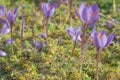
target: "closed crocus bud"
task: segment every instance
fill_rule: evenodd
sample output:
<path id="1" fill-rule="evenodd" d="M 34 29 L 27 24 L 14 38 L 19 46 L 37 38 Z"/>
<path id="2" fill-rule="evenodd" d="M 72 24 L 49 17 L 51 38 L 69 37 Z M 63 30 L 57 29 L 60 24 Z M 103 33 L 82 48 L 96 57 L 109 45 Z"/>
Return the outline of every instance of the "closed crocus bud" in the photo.
<path id="1" fill-rule="evenodd" d="M 8 34 L 6 33 L 10 33 L 10 29 L 11 30 L 7 22 L 6 21 L 3 25 L 1 31 L 0 29 L 0 34 L 3 35 Z"/>
<path id="2" fill-rule="evenodd" d="M 76 43 L 78 40 L 81 41 L 81 35 L 80 30 L 81 32 L 81 27 L 78 27 L 78 29 L 75 29 L 74 27 L 70 27 L 66 29 L 67 34 L 70 36 L 71 36 L 73 42 Z"/>
<path id="3" fill-rule="evenodd" d="M 7 53 L 3 51 L 0 50 L 0 56 L 7 56 Z"/>
<path id="4" fill-rule="evenodd" d="M 18 13 L 18 9 L 16 8 L 15 7 L 14 11 L 10 11 L 10 10 L 6 13 L 7 21 L 8 19 L 9 23 L 13 24 L 13 22 L 14 22 L 16 18 Z"/>
<path id="5" fill-rule="evenodd" d="M 107 38 L 106 33 L 103 29 L 100 33 L 97 33 L 97 31 L 94 31 L 92 35 L 93 42 L 95 46 L 97 49 L 97 50 L 101 50 L 105 47 L 109 45 L 112 41 L 114 37 L 113 33 L 112 35 L 111 33 Z"/>
<path id="6" fill-rule="evenodd" d="M 100 10 L 97 4 L 93 4 L 92 6 L 88 7 L 83 3 L 85 2 L 82 2 L 81 5 L 80 4 L 78 11 L 75 5 L 75 12 L 79 19 L 82 19 L 80 20 L 84 23 L 82 24 L 88 24 L 86 25 L 93 24 L 99 20 L 99 16 Z"/>
<path id="7" fill-rule="evenodd" d="M 52 6 L 49 2 L 47 3 L 42 3 L 42 10 L 44 14 L 44 17 L 48 19 L 53 15 L 56 7 L 57 7 L 57 3 L 53 3 Z"/>

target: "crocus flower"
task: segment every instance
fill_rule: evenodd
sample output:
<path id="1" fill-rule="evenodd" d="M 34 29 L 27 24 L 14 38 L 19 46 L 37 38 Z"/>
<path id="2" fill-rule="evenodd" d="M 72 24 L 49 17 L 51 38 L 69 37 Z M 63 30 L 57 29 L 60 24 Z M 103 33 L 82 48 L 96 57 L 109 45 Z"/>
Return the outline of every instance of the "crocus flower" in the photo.
<path id="1" fill-rule="evenodd" d="M 66 31 L 68 35 L 72 37 L 72 40 L 75 44 L 78 40 L 81 41 L 81 36 L 80 38 L 81 35 L 80 30 L 81 32 L 81 27 L 78 27 L 78 29 L 76 29 L 72 27 L 68 28 L 67 27 Z"/>
<path id="2" fill-rule="evenodd" d="M 0 17 L 2 17 L 3 16 L 5 11 L 4 7 L 0 5 Z"/>
<path id="3" fill-rule="evenodd" d="M 15 40 L 10 38 L 6 40 L 6 44 L 13 44 L 15 41 Z M 13 40 L 11 41 L 11 40 Z M 11 43 L 12 42 L 12 43 Z"/>
<path id="4" fill-rule="evenodd" d="M 107 28 L 112 28 L 116 26 L 117 22 L 115 19 L 111 18 L 109 19 L 100 25 L 105 26 L 109 27 Z"/>
<path id="5" fill-rule="evenodd" d="M 42 43 L 40 43 L 37 39 L 35 43 L 36 47 L 36 48 L 41 49 L 42 47 Z"/>
<path id="6" fill-rule="evenodd" d="M 7 53 L 3 51 L 0 50 L 0 56 L 7 56 Z"/>
<path id="7" fill-rule="evenodd" d="M 93 24 L 99 20 L 99 16 L 100 10 L 97 4 L 93 4 L 92 6 L 88 7 L 84 4 L 84 3 L 83 1 L 79 7 L 79 9 L 78 11 L 75 6 L 75 10 L 76 14 L 77 15 L 79 19 L 82 19 L 80 20 L 84 23 L 82 24 L 89 24 L 87 25 L 92 24 Z"/>
<path id="8" fill-rule="evenodd" d="M 94 29 L 92 35 L 93 43 L 97 49 L 97 50 L 101 50 L 105 47 L 109 45 L 112 41 L 114 37 L 114 35 L 113 34 L 109 34 L 108 38 L 106 35 L 106 33 L 103 29 L 100 33 L 96 33 L 98 32 Z"/>
<path id="9" fill-rule="evenodd" d="M 1 35 L 4 35 L 10 32 L 11 29 L 10 28 L 7 22 L 5 23 L 4 23 L 0 32 Z"/>
<path id="10" fill-rule="evenodd" d="M 13 22 L 14 22 L 16 18 L 18 13 L 18 9 L 16 8 L 15 7 L 14 11 L 10 11 L 10 9 L 6 14 L 7 20 L 11 23 L 9 24 L 13 24 Z"/>
<path id="11" fill-rule="evenodd" d="M 41 38 L 45 38 L 45 34 L 39 34 L 38 36 Z"/>
<path id="12" fill-rule="evenodd" d="M 47 3 L 42 3 L 42 10 L 44 14 L 45 18 L 47 18 L 47 19 L 53 15 L 56 7 L 57 7 L 57 3 L 53 3 L 52 6 L 49 2 Z"/>

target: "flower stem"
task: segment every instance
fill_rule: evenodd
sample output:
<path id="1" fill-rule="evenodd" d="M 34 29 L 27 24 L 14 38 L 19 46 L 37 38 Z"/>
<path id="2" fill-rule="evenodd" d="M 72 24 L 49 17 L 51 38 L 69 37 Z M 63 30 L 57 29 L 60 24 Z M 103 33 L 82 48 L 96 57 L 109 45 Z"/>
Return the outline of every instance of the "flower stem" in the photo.
<path id="1" fill-rule="evenodd" d="M 13 34 L 12 33 L 13 33 L 12 29 L 13 31 L 12 26 L 13 28 L 13 23 L 10 23 L 11 28 L 11 53 L 13 53 L 13 46 L 12 42 Z"/>
<path id="2" fill-rule="evenodd" d="M 68 3 L 69 11 L 69 18 L 70 24 L 72 22 L 71 19 L 71 12 L 72 4 L 72 0 L 69 0 L 69 5 Z"/>
<path id="3" fill-rule="evenodd" d="M 44 18 L 46 19 L 45 29 L 46 39 L 46 44 L 48 44 L 48 18 Z"/>
<path id="4" fill-rule="evenodd" d="M 100 50 L 97 50 L 97 54 L 96 58 L 97 56 L 96 63 L 96 80 L 99 80 L 99 68 L 98 68 L 100 57 Z"/>
<path id="5" fill-rule="evenodd" d="M 75 41 L 72 51 L 72 56 L 74 56 L 74 51 L 76 46 L 76 42 Z"/>
<path id="6" fill-rule="evenodd" d="M 42 4 L 42 0 L 39 0 L 39 10 L 41 11 Z"/>
<path id="7" fill-rule="evenodd" d="M 83 59 L 83 55 L 84 51 L 83 53 L 84 49 L 85 40 L 85 36 L 87 24 L 86 23 L 83 27 L 82 39 L 81 48 L 81 56 L 80 60 L 81 58 L 80 70 L 81 80 L 82 78 L 82 71 Z"/>
<path id="8" fill-rule="evenodd" d="M 21 50 L 22 48 L 23 41 L 24 31 L 25 21 L 23 15 L 22 18 L 22 23 L 21 36 Z"/>
<path id="9" fill-rule="evenodd" d="M 21 53 L 23 48 L 22 46 L 23 42 L 24 29 L 25 25 L 24 12 L 24 6 L 22 4 L 22 14 L 23 12 L 22 17 L 22 22 L 21 35 Z M 24 4 L 24 3 L 23 2 L 23 4 Z"/>

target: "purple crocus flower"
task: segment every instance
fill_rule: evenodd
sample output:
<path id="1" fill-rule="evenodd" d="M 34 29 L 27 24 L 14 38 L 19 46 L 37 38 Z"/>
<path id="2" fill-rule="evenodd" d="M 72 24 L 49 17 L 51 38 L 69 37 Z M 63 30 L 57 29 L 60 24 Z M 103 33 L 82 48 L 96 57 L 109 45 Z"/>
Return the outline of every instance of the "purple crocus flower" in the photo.
<path id="1" fill-rule="evenodd" d="M 47 19 L 53 15 L 56 7 L 57 7 L 57 3 L 53 3 L 52 6 L 49 2 L 47 3 L 42 3 L 42 10 L 44 14 L 45 18 L 47 18 Z"/>
<path id="2" fill-rule="evenodd" d="M 7 22 L 5 23 L 4 23 L 0 32 L 1 35 L 4 35 L 10 32 L 11 29 L 10 28 Z"/>
<path id="3" fill-rule="evenodd" d="M 3 51 L 0 50 L 0 56 L 7 56 L 7 53 Z"/>
<path id="4" fill-rule="evenodd" d="M 37 39 L 35 43 L 36 47 L 36 48 L 41 49 L 42 47 L 42 43 L 40 43 Z"/>
<path id="5" fill-rule="evenodd" d="M 93 44 L 96 46 L 97 50 L 101 50 L 105 47 L 109 45 L 112 41 L 114 37 L 113 33 L 112 35 L 111 33 L 107 38 L 106 33 L 103 29 L 100 33 L 96 33 L 98 32 L 94 29 L 92 33 Z"/>
<path id="6" fill-rule="evenodd" d="M 12 45 L 16 41 L 13 39 L 10 38 L 6 40 L 6 44 L 11 44 L 11 42 L 12 42 Z M 12 41 L 11 41 L 12 40 Z"/>
<path id="7" fill-rule="evenodd" d="M 84 24 L 93 24 L 99 20 L 99 16 L 100 10 L 97 4 L 93 4 L 92 6 L 88 7 L 84 4 L 84 3 L 83 1 L 79 7 L 79 9 L 78 11 L 75 6 L 75 10 L 76 14 L 77 15 L 79 19 L 81 19 Z"/>
<path id="8" fill-rule="evenodd" d="M 16 8 L 15 7 L 14 11 L 10 11 L 10 9 L 6 14 L 7 19 L 12 25 L 13 23 L 14 22 L 16 18 L 18 13 L 18 9 Z"/>
<path id="9" fill-rule="evenodd" d="M 67 27 L 66 31 L 68 35 L 72 37 L 72 40 L 75 44 L 78 40 L 81 41 L 81 36 L 80 38 L 81 35 L 80 30 L 81 32 L 81 27 L 78 27 L 78 29 L 76 29 L 72 27 L 68 28 Z"/>
<path id="10" fill-rule="evenodd" d="M 0 5 L 0 17 L 2 17 L 4 15 L 5 9 L 4 7 Z"/>
<path id="11" fill-rule="evenodd" d="M 38 36 L 41 38 L 45 38 L 45 34 L 39 34 Z"/>

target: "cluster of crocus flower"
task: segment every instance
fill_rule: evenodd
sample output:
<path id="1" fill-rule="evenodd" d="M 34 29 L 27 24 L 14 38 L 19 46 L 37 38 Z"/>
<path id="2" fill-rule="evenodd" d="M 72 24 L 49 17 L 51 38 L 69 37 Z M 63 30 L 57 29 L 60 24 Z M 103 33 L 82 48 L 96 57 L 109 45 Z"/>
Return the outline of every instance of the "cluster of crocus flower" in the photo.
<path id="1" fill-rule="evenodd" d="M 96 73 L 97 77 L 96 78 L 97 80 L 99 79 L 98 74 L 99 76 L 98 69 L 98 63 L 99 55 L 98 55 L 103 49 L 104 48 L 109 45 L 112 41 L 114 37 L 113 34 L 110 34 L 107 38 L 106 33 L 103 29 L 99 34 L 96 30 L 94 24 L 98 21 L 100 17 L 99 18 L 100 10 L 97 4 L 94 4 L 91 6 L 90 7 L 86 6 L 84 2 L 83 1 L 79 7 L 79 9 L 77 9 L 75 5 L 75 8 L 74 6 L 75 12 L 77 16 L 82 22 L 83 23 L 82 28 L 83 30 L 81 35 L 80 31 L 81 29 L 79 28 L 76 30 L 72 27 L 66 29 L 67 33 L 71 36 L 74 43 L 77 44 L 75 43 L 79 40 L 81 40 L 81 64 L 80 69 L 82 73 L 82 61 L 83 63 L 82 58 L 84 50 L 84 46 L 86 38 L 86 34 L 85 36 L 86 32 L 87 26 L 92 26 L 94 27 L 91 35 L 93 42 L 97 50 L 97 54 L 98 58 L 97 56 Z"/>
<path id="2" fill-rule="evenodd" d="M 16 18 L 18 13 L 18 9 L 16 8 L 15 7 L 14 11 L 10 11 L 10 10 L 7 12 L 6 13 L 5 7 L 0 5 L 0 22 L 2 25 L 2 27 L 0 31 L 0 35 L 4 35 L 11 32 L 12 30 L 12 26 Z M 10 40 L 9 38 L 6 42 L 6 44 L 9 44 L 14 43 L 14 39 L 13 41 L 12 36 Z M 0 51 L 0 56 L 7 56 L 7 52 L 6 54 L 4 51 Z M 5 19 L 1 17 L 3 17 L 3 15 L 5 15 L 7 20 L 3 20 Z M 8 24 L 8 22 L 9 22 L 9 23 Z"/>

